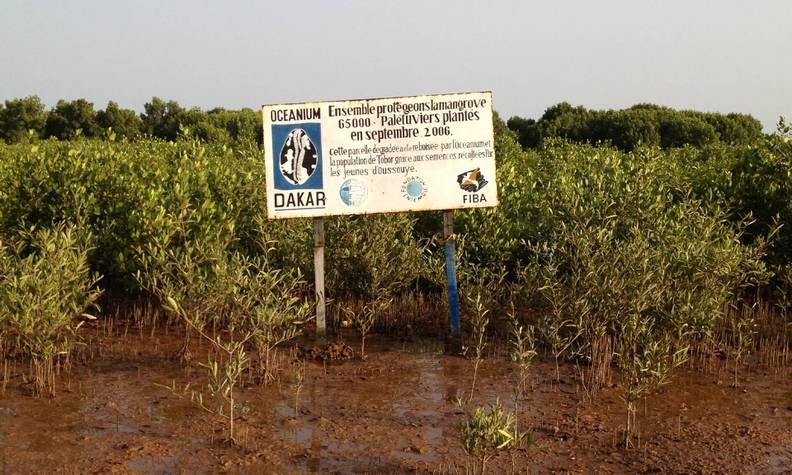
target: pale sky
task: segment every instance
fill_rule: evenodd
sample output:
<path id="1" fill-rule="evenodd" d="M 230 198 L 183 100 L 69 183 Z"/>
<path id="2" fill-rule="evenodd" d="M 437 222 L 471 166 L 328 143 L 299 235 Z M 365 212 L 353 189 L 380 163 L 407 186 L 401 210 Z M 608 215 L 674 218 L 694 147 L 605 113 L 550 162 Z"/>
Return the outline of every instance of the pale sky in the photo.
<path id="1" fill-rule="evenodd" d="M 792 119 L 792 0 L 682 0 L 518 1 L 287 1 L 113 0 L 0 0 L 0 100 L 36 94 L 50 107 L 59 99 L 86 98 L 102 109 L 109 99 L 139 111 L 152 96 L 176 100 L 185 107 L 259 108 L 260 104 L 486 90 L 492 90 L 495 109 L 503 116 L 539 117 L 547 107 L 564 100 L 596 109 L 621 108 L 642 102 L 709 111 L 750 113 L 762 121 L 766 130 L 772 130 L 780 114 Z"/>

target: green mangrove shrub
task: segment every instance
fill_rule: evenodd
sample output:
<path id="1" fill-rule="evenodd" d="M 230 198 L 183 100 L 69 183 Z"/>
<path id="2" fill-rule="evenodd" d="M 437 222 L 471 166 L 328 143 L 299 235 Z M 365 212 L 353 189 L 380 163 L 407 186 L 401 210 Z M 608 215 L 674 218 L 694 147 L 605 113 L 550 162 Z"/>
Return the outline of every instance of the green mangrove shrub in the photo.
<path id="1" fill-rule="evenodd" d="M 94 319 L 88 312 L 97 308 L 96 302 L 101 293 L 97 286 L 99 278 L 92 273 L 88 265 L 88 257 L 90 236 L 80 236 L 77 226 L 60 223 L 49 228 L 33 228 L 7 240 L 0 239 L 0 349 L 20 353 L 30 360 L 33 394 L 54 396 L 56 387 L 55 374 L 58 363 L 68 363 L 70 353 L 79 339 L 77 331 L 85 319 Z"/>
<path id="2" fill-rule="evenodd" d="M 723 317 L 722 306 L 740 295 L 743 288 L 764 283 L 769 275 L 762 261 L 768 246 L 762 238 L 747 246 L 742 241 L 748 222 L 734 223 L 725 209 L 697 199 L 679 183 L 663 179 L 668 168 L 662 153 L 653 149 L 640 149 L 630 154 L 602 148 L 596 149 L 560 144 L 549 151 L 539 201 L 547 207 L 541 211 L 543 227 L 527 243 L 531 256 L 521 276 L 526 288 L 534 289 L 540 312 L 539 327 L 545 343 L 558 355 L 560 351 L 595 364 L 609 364 L 610 360 L 595 353 L 604 347 L 593 344 L 605 336 L 612 341 L 627 411 L 626 438 L 628 445 L 634 429 L 635 401 L 666 381 L 671 370 L 683 362 L 687 355 L 687 343 L 691 337 L 707 337 Z"/>
<path id="3" fill-rule="evenodd" d="M 174 233 L 179 215 L 172 210 L 199 209 L 201 214 L 191 223 L 192 228 L 218 227 L 229 223 L 233 225 L 236 248 L 250 252 L 258 250 L 256 217 L 264 214 L 263 169 L 260 163 L 260 150 L 254 146 L 231 147 L 223 144 L 204 144 L 194 140 L 172 142 L 150 139 L 135 142 L 81 139 L 70 141 L 43 141 L 32 144 L 0 145 L 0 230 L 11 232 L 32 226 L 47 227 L 49 223 L 63 221 L 80 222 L 94 237 L 88 260 L 92 270 L 104 276 L 104 285 L 131 291 L 141 290 L 133 276 L 142 267 L 137 250 Z"/>
<path id="4" fill-rule="evenodd" d="M 361 334 L 361 354 L 365 359 L 365 338 L 380 316 L 388 313 L 395 298 L 414 289 L 419 278 L 428 274 L 429 262 L 424 253 L 429 242 L 419 240 L 412 234 L 416 219 L 407 214 L 385 214 L 379 215 L 333 218 L 327 231 L 327 275 L 326 282 L 328 294 L 339 301 L 341 313 L 352 322 Z"/>
<path id="5" fill-rule="evenodd" d="M 235 253 L 232 269 L 235 269 L 234 285 L 235 291 L 234 301 L 241 320 L 242 330 L 250 336 L 258 357 L 258 369 L 266 382 L 273 380 L 275 376 L 271 363 L 271 353 L 274 348 L 298 336 L 304 324 L 312 318 L 312 304 L 306 297 L 305 283 L 301 278 L 299 271 L 285 271 L 273 269 L 264 258 L 247 259 Z"/>

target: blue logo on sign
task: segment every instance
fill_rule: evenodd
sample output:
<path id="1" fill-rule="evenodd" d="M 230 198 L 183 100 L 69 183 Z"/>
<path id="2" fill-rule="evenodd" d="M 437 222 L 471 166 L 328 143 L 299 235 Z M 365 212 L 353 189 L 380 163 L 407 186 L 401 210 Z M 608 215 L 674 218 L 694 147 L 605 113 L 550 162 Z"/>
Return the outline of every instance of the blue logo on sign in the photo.
<path id="1" fill-rule="evenodd" d="M 321 127 L 319 123 L 299 123 L 295 124 L 275 124 L 271 125 L 272 137 L 272 156 L 274 172 L 274 188 L 280 190 L 309 189 L 323 189 L 323 181 L 321 147 Z"/>
<path id="2" fill-rule="evenodd" d="M 356 179 L 348 179 L 343 182 L 339 190 L 339 194 L 342 201 L 349 206 L 357 206 L 361 204 L 365 201 L 367 194 L 367 188 L 365 183 Z"/>
<path id="3" fill-rule="evenodd" d="M 402 185 L 401 190 L 403 194 L 403 197 L 411 201 L 415 202 L 423 198 L 428 192 L 425 181 L 421 178 L 417 176 L 413 176 L 407 178 Z"/>

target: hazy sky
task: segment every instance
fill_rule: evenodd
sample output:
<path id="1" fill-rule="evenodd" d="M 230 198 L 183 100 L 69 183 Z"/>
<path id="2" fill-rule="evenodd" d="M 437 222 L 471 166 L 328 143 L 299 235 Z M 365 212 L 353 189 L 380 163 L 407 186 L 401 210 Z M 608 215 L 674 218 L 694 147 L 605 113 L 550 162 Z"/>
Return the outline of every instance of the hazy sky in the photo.
<path id="1" fill-rule="evenodd" d="M 176 100 L 184 106 L 240 108 L 272 103 L 482 90 L 492 90 L 495 107 L 505 119 L 512 115 L 538 117 L 549 106 L 563 100 L 593 108 L 621 108 L 640 102 L 711 111 L 751 113 L 771 129 L 781 114 L 792 118 L 792 0 L 676 0 L 524 1 L 264 1 L 132 0 L 0 0 L 0 99 L 37 94 L 50 106 L 60 98 L 88 98 L 100 108 L 110 99 L 138 111 L 153 95 Z"/>

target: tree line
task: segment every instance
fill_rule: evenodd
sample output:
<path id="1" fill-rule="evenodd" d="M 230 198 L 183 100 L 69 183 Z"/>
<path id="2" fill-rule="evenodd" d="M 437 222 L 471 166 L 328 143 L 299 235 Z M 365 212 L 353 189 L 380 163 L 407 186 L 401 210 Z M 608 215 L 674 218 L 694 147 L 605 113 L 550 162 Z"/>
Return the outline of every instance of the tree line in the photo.
<path id="1" fill-rule="evenodd" d="M 638 104 L 623 110 L 593 110 L 563 102 L 547 109 L 538 120 L 514 116 L 508 120 L 508 127 L 516 133 L 523 148 L 538 148 L 546 139 L 558 137 L 577 142 L 596 144 L 600 143 L 609 144 L 628 152 L 639 146 L 658 146 L 666 149 L 689 145 L 697 147 L 718 142 L 737 145 L 754 143 L 763 136 L 761 122 L 749 115 L 738 113 L 725 114 L 687 110 L 679 110 L 652 104 Z"/>
<path id="2" fill-rule="evenodd" d="M 216 108 L 204 111 L 199 108 L 184 108 L 175 101 L 167 101 L 154 97 L 144 105 L 144 112 L 140 114 L 133 110 L 123 108 L 111 100 L 104 109 L 96 110 L 93 103 L 83 98 L 69 101 L 60 99 L 54 107 L 47 109 L 37 95 L 23 98 L 9 99 L 0 104 L 0 138 L 8 143 L 16 143 L 34 138 L 68 140 L 81 136 L 105 138 L 109 133 L 120 139 L 134 140 L 147 136 L 170 140 L 176 139 L 179 134 L 187 131 L 195 137 L 209 142 L 248 141 L 262 142 L 262 121 L 260 113 L 251 109 L 231 110 Z"/>
<path id="3" fill-rule="evenodd" d="M 79 136 L 104 138 L 109 132 L 121 139 L 135 140 L 145 136 L 173 140 L 185 132 L 207 142 L 241 141 L 262 143 L 262 120 L 258 111 L 246 108 L 240 110 L 185 108 L 176 101 L 154 97 L 144 105 L 143 113 L 121 107 L 111 100 L 104 109 L 96 110 L 93 103 L 85 99 L 61 100 L 48 110 L 37 95 L 24 98 L 9 99 L 0 104 L 0 138 L 8 143 L 16 143 L 34 138 L 68 140 Z M 638 104 L 623 110 L 593 110 L 563 102 L 547 109 L 538 120 L 514 116 L 508 120 L 508 127 L 515 132 L 523 148 L 538 148 L 547 138 L 562 138 L 577 142 L 609 144 L 628 152 L 639 146 L 680 147 L 687 145 L 698 147 L 713 143 L 752 144 L 763 136 L 761 123 L 751 115 L 736 113 L 724 114 L 675 109 L 652 104 Z"/>

